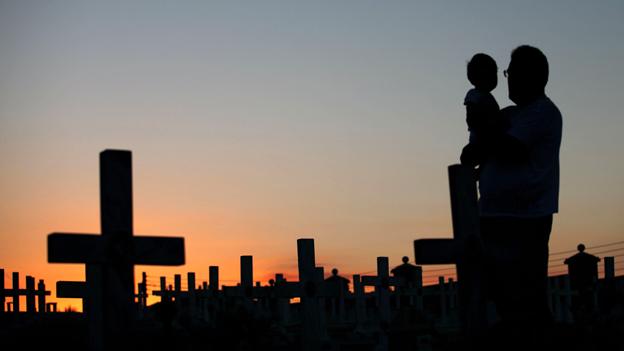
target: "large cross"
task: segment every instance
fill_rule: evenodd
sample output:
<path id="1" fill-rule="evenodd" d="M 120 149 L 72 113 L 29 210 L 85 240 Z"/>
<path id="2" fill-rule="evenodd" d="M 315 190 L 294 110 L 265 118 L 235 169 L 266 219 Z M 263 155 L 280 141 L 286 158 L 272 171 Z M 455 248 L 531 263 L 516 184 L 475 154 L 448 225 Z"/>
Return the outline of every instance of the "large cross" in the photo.
<path id="1" fill-rule="evenodd" d="M 100 153 L 100 191 L 101 235 L 52 233 L 48 237 L 48 263 L 86 263 L 86 277 L 87 317 L 89 321 L 90 339 L 91 350 L 111 350 L 119 346 L 131 328 L 134 317 L 134 265 L 184 265 L 184 239 L 180 237 L 163 237 L 133 236 L 132 163 L 131 151 L 106 150 Z"/>
<path id="2" fill-rule="evenodd" d="M 486 326 L 486 312 L 484 295 L 482 290 L 483 284 L 483 273 L 481 255 L 483 251 L 480 236 L 476 183 L 474 169 L 460 165 L 451 165 L 448 169 L 453 231 L 453 239 L 422 239 L 414 241 L 416 263 L 421 265 L 434 264 L 455 264 L 457 269 L 460 316 L 465 332 L 469 335 L 475 335 Z"/>
<path id="3" fill-rule="evenodd" d="M 451 198 L 451 212 L 453 224 L 453 239 L 422 239 L 413 241 L 417 264 L 455 264 L 457 268 L 457 273 L 460 315 L 465 332 L 469 335 L 474 335 L 480 332 L 486 325 L 486 315 L 485 300 L 483 292 L 483 271 L 481 256 L 483 251 L 479 229 L 479 211 L 477 205 L 477 190 L 474 169 L 460 165 L 451 165 L 448 169 L 450 194 Z"/>

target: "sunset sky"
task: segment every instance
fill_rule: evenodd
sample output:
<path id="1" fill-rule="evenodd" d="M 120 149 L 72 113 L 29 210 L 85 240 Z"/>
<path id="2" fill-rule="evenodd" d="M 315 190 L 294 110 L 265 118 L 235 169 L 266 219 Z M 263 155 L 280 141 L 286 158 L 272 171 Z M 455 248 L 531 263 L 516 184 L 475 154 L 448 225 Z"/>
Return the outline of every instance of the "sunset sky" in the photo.
<path id="1" fill-rule="evenodd" d="M 84 266 L 46 263 L 46 236 L 53 231 L 99 233 L 98 153 L 108 148 L 133 150 L 134 165 L 134 210 L 136 234 L 185 236 L 187 264 L 181 267 L 136 267 L 137 276 L 145 270 L 154 284 L 159 276 L 196 271 L 200 282 L 208 279 L 208 265 L 220 265 L 222 284 L 234 285 L 238 281 L 239 255 L 254 254 L 254 279 L 264 281 L 279 271 L 296 280 L 296 238 L 315 237 L 318 264 L 348 275 L 376 270 L 375 256 L 389 256 L 392 267 L 406 254 L 413 261 L 412 240 L 419 238 L 452 236 L 446 166 L 456 162 L 467 137 L 462 100 L 470 86 L 465 76 L 465 64 L 475 52 L 489 53 L 499 64 L 499 85 L 493 93 L 502 107 L 510 104 L 502 71 L 507 67 L 511 50 L 522 43 L 540 47 L 549 58 L 551 73 L 547 93 L 564 114 L 564 132 L 561 153 L 560 213 L 555 218 L 551 241 L 551 252 L 573 250 L 580 241 L 590 247 L 624 240 L 624 163 L 622 159 L 624 124 L 624 2 L 618 1 L 218 1 L 0 1 L 0 268 L 4 268 L 7 288 L 12 270 L 44 279 L 51 289 L 57 280 L 84 280 Z M 564 270 L 556 260 L 554 271 Z"/>

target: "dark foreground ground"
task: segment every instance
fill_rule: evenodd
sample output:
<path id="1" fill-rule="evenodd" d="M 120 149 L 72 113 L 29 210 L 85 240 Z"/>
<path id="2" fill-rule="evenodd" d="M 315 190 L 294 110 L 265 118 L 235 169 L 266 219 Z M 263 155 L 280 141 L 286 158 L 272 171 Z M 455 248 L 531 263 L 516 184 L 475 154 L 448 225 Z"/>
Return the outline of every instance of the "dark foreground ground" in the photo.
<path id="1" fill-rule="evenodd" d="M 287 331 L 267 321 L 255 320 L 239 316 L 222 316 L 220 322 L 221 328 L 211 328 L 206 326 L 178 324 L 167 328 L 161 323 L 150 321 L 139 322 L 132 333 L 128 333 L 123 345 L 119 350 L 234 350 L 301 350 L 298 325 Z M 59 313 L 34 316 L 29 316 L 24 313 L 19 315 L 8 314 L 0 315 L 0 350 L 88 350 L 88 345 L 86 324 L 81 313 Z M 620 320 L 602 320 L 583 325 L 556 324 L 551 329 L 545 349 L 556 350 L 597 350 L 624 351 L 624 323 Z M 407 328 L 389 327 L 389 350 L 470 350 L 468 340 L 455 332 L 440 332 L 430 327 L 420 326 Z M 332 328 L 330 335 L 333 341 L 323 346 L 327 350 L 374 350 L 378 340 L 378 335 L 354 333 L 350 328 Z M 494 330 L 483 338 L 483 346 L 478 349 L 506 350 L 514 347 L 514 341 L 507 336 L 497 337 L 504 334 Z"/>

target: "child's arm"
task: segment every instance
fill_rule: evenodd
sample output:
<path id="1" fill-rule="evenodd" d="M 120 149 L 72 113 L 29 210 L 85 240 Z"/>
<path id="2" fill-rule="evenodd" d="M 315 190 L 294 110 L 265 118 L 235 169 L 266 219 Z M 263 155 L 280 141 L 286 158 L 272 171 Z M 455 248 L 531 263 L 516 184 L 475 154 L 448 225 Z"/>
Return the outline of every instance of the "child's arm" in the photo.
<path id="1" fill-rule="evenodd" d="M 525 159 L 528 155 L 529 151 L 527 147 L 514 137 L 506 133 L 509 126 L 506 117 L 506 110 L 511 110 L 512 106 L 500 111 L 494 123 L 484 124 L 480 130 L 479 139 L 478 143 L 470 143 L 462 150 L 461 161 L 465 160 L 466 164 L 474 163 L 479 164 L 489 156 L 502 157 L 509 160 L 514 160 Z"/>

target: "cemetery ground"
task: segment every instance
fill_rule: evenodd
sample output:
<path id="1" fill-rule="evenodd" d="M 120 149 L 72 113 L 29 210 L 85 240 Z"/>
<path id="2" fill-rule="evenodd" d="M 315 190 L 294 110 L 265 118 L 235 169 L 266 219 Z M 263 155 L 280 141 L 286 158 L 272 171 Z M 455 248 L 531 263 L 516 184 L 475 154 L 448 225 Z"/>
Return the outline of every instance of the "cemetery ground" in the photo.
<path id="1" fill-rule="evenodd" d="M 276 321 L 246 313 L 243 308 L 229 308 L 217 316 L 214 324 L 195 324 L 187 312 L 175 310 L 174 302 L 168 306 L 158 303 L 149 307 L 144 319 L 136 322 L 133 333 L 126 335 L 126 350 L 302 350 L 300 324 L 282 328 Z M 0 336 L 4 350 L 88 350 L 87 321 L 82 313 L 60 311 L 33 315 L 26 312 L 17 314 L 5 313 L 0 317 Z M 620 310 L 620 315 L 610 314 L 596 314 L 591 322 L 557 322 L 553 325 L 551 334 L 552 350 L 622 350 L 622 336 L 624 332 L 624 319 Z M 388 327 L 388 350 L 463 350 L 465 341 L 460 331 L 436 327 L 435 321 L 427 320 L 424 315 L 416 313 L 415 309 L 404 309 L 405 313 L 413 313 L 413 320 L 407 320 L 398 314 Z M 375 334 L 356 334 L 350 327 L 337 325 L 328 327 L 331 342 L 322 350 L 376 350 L 378 339 Z M 424 335 L 430 337 L 430 343 L 423 345 L 417 337 Z"/>

